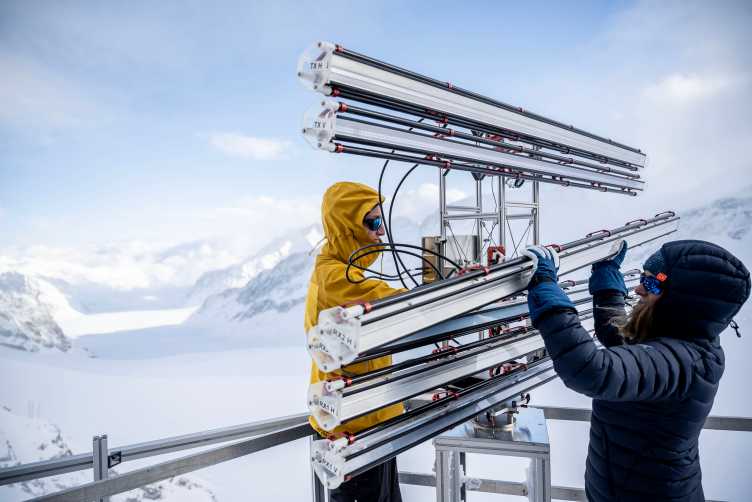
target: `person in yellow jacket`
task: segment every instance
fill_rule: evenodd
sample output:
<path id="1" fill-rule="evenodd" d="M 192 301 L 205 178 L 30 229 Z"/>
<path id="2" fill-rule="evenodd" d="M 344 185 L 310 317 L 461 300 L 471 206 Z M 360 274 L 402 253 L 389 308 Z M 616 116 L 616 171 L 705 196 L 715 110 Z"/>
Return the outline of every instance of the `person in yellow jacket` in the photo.
<path id="1" fill-rule="evenodd" d="M 384 226 L 379 224 L 382 217 L 379 205 L 379 195 L 374 189 L 362 184 L 350 182 L 337 182 L 326 190 L 322 203 L 322 221 L 326 242 L 316 261 L 307 292 L 305 318 L 304 323 L 306 332 L 317 323 L 319 312 L 329 308 L 355 301 L 372 301 L 403 291 L 389 286 L 386 282 L 372 278 L 364 281 L 363 271 L 350 267 L 350 281 L 346 276 L 347 263 L 351 254 L 362 246 L 380 242 L 384 232 Z M 396 461 L 392 460 L 357 476 L 330 492 L 330 501 L 356 501 L 401 502 L 401 497 L 397 475 Z M 323 431 L 312 416 L 309 420 L 312 427 L 324 437 L 342 432 L 355 433 L 403 413 L 403 404 L 395 404 L 370 413 L 341 425 L 332 432 Z M 390 355 L 368 361 L 345 366 L 342 370 L 348 374 L 359 374 L 375 370 L 393 364 Z M 310 379 L 312 383 L 336 377 L 341 372 L 323 373 L 313 362 Z M 377 252 L 359 260 L 357 264 L 365 268 L 371 265 L 379 257 Z"/>

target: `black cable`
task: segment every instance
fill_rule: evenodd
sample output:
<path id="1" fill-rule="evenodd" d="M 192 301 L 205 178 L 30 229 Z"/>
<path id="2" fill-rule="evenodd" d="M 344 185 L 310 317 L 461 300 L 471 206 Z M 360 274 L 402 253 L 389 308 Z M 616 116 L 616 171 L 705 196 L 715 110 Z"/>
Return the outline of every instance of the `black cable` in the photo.
<path id="1" fill-rule="evenodd" d="M 356 256 L 351 255 L 345 274 L 347 281 L 353 284 L 359 284 L 372 277 L 366 277 L 362 280 L 357 281 L 352 279 L 350 276 L 350 268 L 353 267 L 360 270 L 370 272 L 376 275 L 381 275 L 381 273 L 356 264 L 354 262 L 369 255 L 383 252 L 383 249 L 375 249 L 361 253 Z M 419 254 L 403 250 L 394 250 L 399 254 L 404 254 L 420 258 L 431 266 L 439 277 L 442 279 L 444 278 L 436 267 L 425 257 Z"/>
<path id="2" fill-rule="evenodd" d="M 384 175 L 389 162 L 389 158 L 383 164 L 379 178 L 378 185 L 378 206 L 382 215 L 382 219 L 385 220 L 385 216 L 382 201 L 382 187 Z M 384 223 L 385 231 L 388 243 L 391 245 L 393 242 L 390 227 L 391 226 Z M 396 271 L 399 272 L 398 259 L 393 247 L 391 251 Z M 399 279 L 404 289 L 408 289 L 407 285 L 400 275 Z M 346 273 L 346 277 L 349 282 L 354 282 L 349 279 L 348 271 L 349 273 L 349 264 Z"/>
<path id="3" fill-rule="evenodd" d="M 382 188 L 384 173 L 389 162 L 388 158 L 383 165 L 382 168 L 379 179 L 378 187 L 379 207 L 383 218 L 386 219 L 386 215 L 384 213 L 382 202 Z M 402 266 L 403 270 L 407 271 L 407 268 L 402 260 L 392 247 L 392 255 L 395 268 L 397 273 L 404 288 L 408 289 L 400 274 L 399 267 Z M 388 219 L 388 226 L 385 222 L 385 232 L 387 236 L 387 240 L 390 245 L 394 243 L 391 231 L 391 218 L 393 203 L 399 189 L 399 185 L 390 204 L 390 209 Z M 420 286 L 419 285 L 412 276 L 408 274 L 416 287 Z M 419 164 L 415 164 L 408 173 L 412 171 Z M 424 118 L 420 118 L 417 122 L 419 123 L 423 122 Z M 407 131 L 412 131 L 414 127 L 410 127 Z M 404 181 L 405 175 L 400 183 L 400 184 Z M 391 151 L 394 153 L 395 149 Z"/>
<path id="4" fill-rule="evenodd" d="M 362 251 L 376 247 L 381 248 L 389 246 L 396 248 L 400 247 L 422 251 L 428 253 L 445 260 L 458 269 L 462 268 L 458 263 L 441 254 L 429 249 L 419 246 L 403 243 L 391 243 L 387 244 L 383 243 L 372 243 L 363 246 L 352 253 L 348 261 L 354 261 L 358 258 L 354 257 Z"/>
<path id="5" fill-rule="evenodd" d="M 420 165 L 416 163 L 403 175 L 398 184 L 393 194 L 389 207 L 388 221 L 390 229 L 392 225 L 392 217 L 394 204 L 396 200 L 399 191 L 402 185 L 408 176 Z M 405 268 L 405 266 L 401 259 L 399 261 L 403 268 Z M 417 287 L 418 286 L 417 282 L 413 278 L 413 281 Z M 395 267 L 397 267 L 397 263 L 395 261 Z"/>

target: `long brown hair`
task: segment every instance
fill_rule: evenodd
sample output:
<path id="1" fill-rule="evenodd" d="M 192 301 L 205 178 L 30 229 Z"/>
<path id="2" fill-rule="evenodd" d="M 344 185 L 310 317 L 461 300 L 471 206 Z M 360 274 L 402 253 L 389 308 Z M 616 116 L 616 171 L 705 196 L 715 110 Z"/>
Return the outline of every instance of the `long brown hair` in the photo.
<path id="1" fill-rule="evenodd" d="M 654 322 L 656 306 L 660 296 L 652 295 L 645 296 L 635 305 L 627 316 L 614 320 L 614 324 L 618 327 L 620 332 L 624 337 L 640 343 L 652 337 L 651 333 L 654 331 Z"/>

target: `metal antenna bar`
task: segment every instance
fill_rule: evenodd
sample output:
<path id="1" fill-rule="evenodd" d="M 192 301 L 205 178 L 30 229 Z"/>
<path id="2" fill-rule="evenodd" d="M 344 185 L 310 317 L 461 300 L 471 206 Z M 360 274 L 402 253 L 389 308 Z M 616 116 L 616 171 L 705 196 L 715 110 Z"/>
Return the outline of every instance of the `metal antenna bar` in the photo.
<path id="1" fill-rule="evenodd" d="M 334 101 L 323 101 L 323 107 L 308 112 L 303 132 L 308 141 L 318 148 L 333 152 L 341 151 L 342 147 L 336 143 L 343 143 L 380 148 L 399 153 L 416 153 L 436 160 L 445 159 L 494 168 L 508 169 L 534 175 L 544 175 L 557 178 L 627 189 L 640 190 L 645 184 L 630 174 L 608 168 L 596 169 L 576 165 L 570 162 L 556 162 L 545 159 L 539 154 L 522 154 L 513 149 L 486 146 L 472 141 L 460 140 L 444 135 L 426 133 L 348 117 L 340 113 L 341 105 Z"/>
<path id="2" fill-rule="evenodd" d="M 445 127 L 434 126 L 429 124 L 349 105 L 344 103 L 340 103 L 340 113 L 345 116 L 349 114 L 362 116 L 409 127 L 413 129 L 419 129 L 431 132 L 437 135 L 461 139 L 473 142 L 485 144 L 497 148 L 501 148 L 523 154 L 540 156 L 556 160 L 565 164 L 574 164 L 604 172 L 611 172 L 634 179 L 639 179 L 640 175 L 611 168 L 601 163 L 597 164 L 584 161 L 574 157 L 568 157 L 541 150 L 537 150 L 485 137 L 466 133 Z"/>
<path id="3" fill-rule="evenodd" d="M 337 95 L 342 98 L 349 99 L 362 103 L 385 108 L 391 110 L 435 121 L 444 124 L 457 126 L 489 135 L 498 135 L 535 146 L 554 150 L 563 154 L 572 154 L 604 164 L 614 165 L 632 171 L 638 171 L 639 167 L 635 165 L 615 159 L 601 156 L 588 151 L 573 148 L 550 142 L 513 131 L 484 124 L 475 123 L 452 116 L 440 116 L 426 110 L 395 102 L 366 95 L 343 88 Z"/>
<path id="4" fill-rule="evenodd" d="M 645 156 L 638 150 L 530 112 L 491 99 L 417 74 L 343 49 L 330 43 L 320 42 L 304 54 L 299 63 L 298 75 L 302 82 L 316 91 L 327 94 L 340 87 L 349 87 L 360 92 L 406 102 L 418 107 L 442 114 L 463 117 L 469 120 L 514 130 L 558 144 L 590 151 L 602 156 L 614 158 L 640 166 L 644 165 Z"/>
<path id="5" fill-rule="evenodd" d="M 315 441 L 312 446 L 312 465 L 316 474 L 326 487 L 335 488 L 345 480 L 387 460 L 412 447 L 443 432 L 492 407 L 497 406 L 555 378 L 555 374 L 551 360 L 544 360 L 531 366 L 527 370 L 491 380 L 493 383 L 476 391 L 449 401 L 446 405 L 428 410 L 416 416 L 382 429 L 350 445 L 345 441 L 338 440 L 334 441 L 327 440 Z M 363 452 L 356 456 L 355 452 Z"/>
<path id="6" fill-rule="evenodd" d="M 640 150 L 615 142 L 610 139 L 598 136 L 588 132 L 529 111 L 522 108 L 507 104 L 456 86 L 448 82 L 440 81 L 384 62 L 347 49 L 337 44 L 336 49 L 337 53 L 345 57 L 396 73 L 434 86 L 442 90 L 446 90 L 461 95 L 519 114 L 526 117 L 560 127 L 564 129 L 588 136 L 593 139 L 599 140 L 641 154 Z"/>
<path id="7" fill-rule="evenodd" d="M 518 293 L 526 287 L 532 272 L 530 259 L 516 258 L 494 267 L 446 280 L 438 281 L 429 286 L 394 296 L 383 302 L 375 302 L 367 307 L 361 305 L 328 309 L 321 312 L 317 324 L 308 333 L 308 349 L 315 362 L 326 373 L 351 362 L 363 353 L 449 319 Z M 612 255 L 622 240 L 626 240 L 631 249 L 674 232 L 677 228 L 678 218 L 667 214 L 653 219 L 632 223 L 618 229 L 593 233 L 583 239 L 560 246 L 560 275 L 565 275 Z"/>
<path id="8" fill-rule="evenodd" d="M 543 182 L 568 187 L 584 188 L 603 192 L 616 193 L 635 197 L 636 193 L 628 189 L 618 189 L 592 184 L 580 183 L 559 178 L 540 175 L 530 175 L 507 167 L 501 168 L 483 168 L 475 164 L 441 161 L 378 150 L 367 149 L 340 145 L 341 149 L 335 145 L 337 153 L 343 153 L 362 156 L 393 160 L 415 164 L 430 165 L 445 169 L 451 169 L 495 176 L 504 176 L 509 178 Z"/>
<path id="9" fill-rule="evenodd" d="M 405 152 L 436 156 L 452 160 L 473 163 L 482 163 L 487 165 L 517 169 L 527 173 L 568 178 L 578 181 L 593 182 L 616 187 L 640 190 L 644 186 L 644 182 L 613 173 L 601 172 L 567 163 L 553 162 L 520 154 L 503 152 L 497 149 L 459 141 L 446 137 L 440 137 L 347 118 L 339 117 L 333 126 L 334 135 L 330 141 L 392 149 Z M 328 144 L 322 142 L 322 148 L 329 149 Z"/>

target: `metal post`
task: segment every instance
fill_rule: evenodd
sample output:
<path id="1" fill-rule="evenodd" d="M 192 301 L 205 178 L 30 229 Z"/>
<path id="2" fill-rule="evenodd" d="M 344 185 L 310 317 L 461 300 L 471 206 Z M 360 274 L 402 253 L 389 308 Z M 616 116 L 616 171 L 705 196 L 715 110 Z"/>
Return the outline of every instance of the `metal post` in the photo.
<path id="1" fill-rule="evenodd" d="M 451 449 L 440 449 L 436 448 L 436 463 L 435 467 L 436 473 L 436 498 L 437 502 L 461 502 L 461 494 L 462 476 L 459 452 Z"/>
<path id="2" fill-rule="evenodd" d="M 533 245 L 540 245 L 540 193 L 539 182 L 535 181 L 532 188 L 533 196 L 533 203 L 534 207 L 532 208 L 533 214 Z"/>
<path id="3" fill-rule="evenodd" d="M 476 222 L 478 245 L 477 254 L 474 258 L 478 264 L 482 265 L 483 255 L 483 240 L 484 236 L 483 233 L 483 219 L 477 219 Z M 482 184 L 483 176 L 475 176 L 476 188 L 476 207 L 477 205 L 479 215 L 483 214 L 482 189 Z"/>
<path id="4" fill-rule="evenodd" d="M 107 435 L 93 436 L 93 461 L 94 481 L 98 481 L 108 479 L 109 469 L 109 455 L 107 441 Z M 97 500 L 99 502 L 109 502 L 109 497 L 103 497 Z"/>
<path id="5" fill-rule="evenodd" d="M 440 241 L 438 244 L 438 249 L 439 257 L 437 257 L 437 267 L 442 274 L 444 273 L 444 260 L 440 257 L 445 254 L 446 250 L 446 220 L 445 220 L 447 208 L 446 207 L 446 181 L 445 177 L 447 172 L 443 169 L 439 169 L 439 211 Z"/>
<path id="6" fill-rule="evenodd" d="M 499 228 L 499 243 L 506 251 L 506 226 L 507 222 L 506 209 L 506 178 L 503 176 L 499 176 L 498 179 L 499 196 L 498 207 L 499 218 L 498 222 Z"/>
<path id="7" fill-rule="evenodd" d="M 530 460 L 527 483 L 528 485 L 528 500 L 531 502 L 550 502 L 551 498 L 551 483 L 550 460 L 546 457 L 535 457 Z"/>
<path id="8" fill-rule="evenodd" d="M 313 468 L 313 463 L 311 463 L 311 470 L 310 468 L 312 487 L 312 502 L 328 502 L 328 491 L 318 479 Z M 314 434 L 309 437 L 309 457 L 312 456 L 312 445 L 315 440 L 320 438 L 319 434 Z"/>

